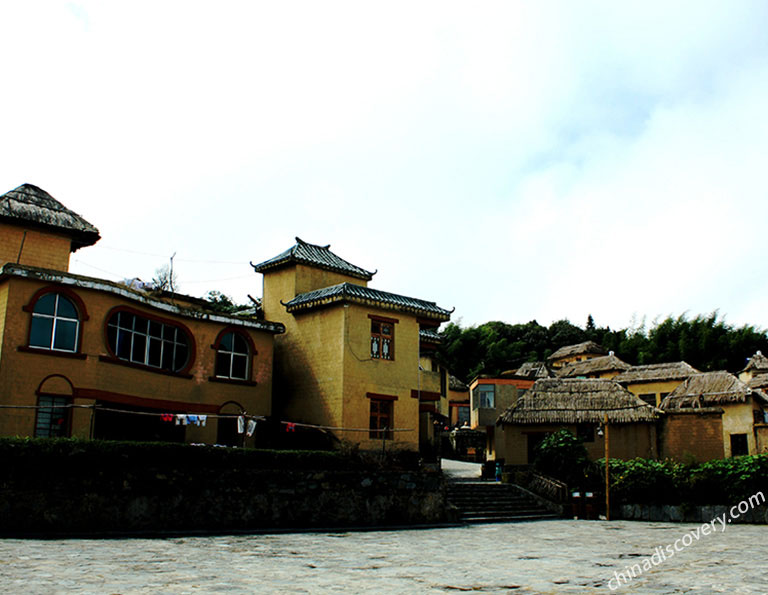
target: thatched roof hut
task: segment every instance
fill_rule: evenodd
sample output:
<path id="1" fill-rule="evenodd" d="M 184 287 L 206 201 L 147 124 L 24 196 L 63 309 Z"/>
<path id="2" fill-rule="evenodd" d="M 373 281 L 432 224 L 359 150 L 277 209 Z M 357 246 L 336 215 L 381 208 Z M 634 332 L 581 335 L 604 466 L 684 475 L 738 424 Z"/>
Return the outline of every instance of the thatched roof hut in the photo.
<path id="1" fill-rule="evenodd" d="M 100 238 L 98 229 L 76 213 L 67 208 L 45 191 L 31 184 L 24 184 L 0 196 L 0 220 L 12 224 L 44 228 L 64 234 L 72 238 L 72 251 L 95 244 Z"/>
<path id="2" fill-rule="evenodd" d="M 649 405 L 612 380 L 602 379 L 574 379 L 554 378 L 537 380 L 529 391 L 501 415 L 497 423 L 502 424 L 561 424 L 602 423 L 607 415 L 609 424 L 618 424 L 652 422 L 658 419 L 659 410 Z"/>
<path id="3" fill-rule="evenodd" d="M 661 382 L 677 380 L 683 380 L 694 374 L 701 373 L 685 361 L 677 361 L 637 366 L 633 366 L 613 379 L 622 384 Z"/>
<path id="4" fill-rule="evenodd" d="M 718 371 L 695 374 L 689 377 L 662 401 L 661 410 L 670 410 L 709 407 L 735 403 L 746 403 L 753 397 L 763 404 L 768 404 L 768 398 L 760 389 L 753 389 L 749 387 L 735 376 L 726 371 Z"/>
<path id="5" fill-rule="evenodd" d="M 762 372 L 768 372 L 768 357 L 764 356 L 761 351 L 758 350 L 749 360 L 744 369 L 743 368 L 740 372 L 752 371 L 755 374 Z"/>
<path id="6" fill-rule="evenodd" d="M 612 352 L 605 356 L 601 356 L 578 362 L 573 362 L 566 365 L 558 371 L 558 376 L 565 378 L 589 377 L 590 375 L 614 372 L 620 372 L 630 369 L 631 365 L 618 358 Z"/>
<path id="7" fill-rule="evenodd" d="M 557 350 L 547 358 L 548 361 L 552 361 L 574 356 L 591 354 L 596 355 L 607 355 L 608 353 L 602 346 L 592 341 L 588 341 L 579 344 L 564 346 Z"/>
<path id="8" fill-rule="evenodd" d="M 758 374 L 750 379 L 746 383 L 749 388 L 756 389 L 768 389 L 768 373 L 762 373 Z"/>
<path id="9" fill-rule="evenodd" d="M 546 362 L 527 362 L 521 365 L 515 372 L 517 376 L 533 378 L 549 378 L 554 376 L 554 374 L 547 365 Z"/>

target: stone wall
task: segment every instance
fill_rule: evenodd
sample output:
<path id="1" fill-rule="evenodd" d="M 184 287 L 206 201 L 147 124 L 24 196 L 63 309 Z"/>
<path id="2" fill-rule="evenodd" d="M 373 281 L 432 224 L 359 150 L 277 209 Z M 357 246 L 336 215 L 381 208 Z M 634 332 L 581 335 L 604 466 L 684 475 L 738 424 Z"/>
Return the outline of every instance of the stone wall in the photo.
<path id="1" fill-rule="evenodd" d="M 217 532 L 296 528 L 332 528 L 445 523 L 456 519 L 445 496 L 441 475 L 413 469 L 386 467 L 347 460 L 332 453 L 283 453 L 276 459 L 262 453 L 180 445 L 112 444 L 102 453 L 97 442 L 60 441 L 66 446 L 40 453 L 23 448 L 10 449 L 0 444 L 0 534 L 48 534 Z"/>

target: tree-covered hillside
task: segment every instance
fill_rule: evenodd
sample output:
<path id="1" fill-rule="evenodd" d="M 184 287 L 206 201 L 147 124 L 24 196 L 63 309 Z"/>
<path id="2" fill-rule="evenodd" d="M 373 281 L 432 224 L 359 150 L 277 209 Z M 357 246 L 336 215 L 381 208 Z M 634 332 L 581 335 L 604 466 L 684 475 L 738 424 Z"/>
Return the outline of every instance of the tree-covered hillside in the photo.
<path id="1" fill-rule="evenodd" d="M 560 347 L 590 340 L 595 341 L 628 363 L 638 365 L 683 360 L 702 371 L 723 370 L 737 372 L 743 368 L 748 358 L 760 349 L 768 355 L 768 337 L 765 331 L 749 325 L 737 327 L 728 324 L 715 312 L 708 315 L 699 315 L 691 319 L 684 315 L 669 317 L 646 328 L 644 324 L 632 329 L 613 330 L 608 327 L 598 327 L 590 314 L 584 329 L 566 320 L 560 320 L 546 327 L 534 321 L 522 324 L 509 324 L 495 320 L 478 326 L 464 327 L 451 322 L 442 332 L 443 341 L 441 351 L 444 360 L 453 374 L 466 381 L 479 374 L 496 375 L 506 370 L 515 369 L 525 362 L 543 360 Z"/>

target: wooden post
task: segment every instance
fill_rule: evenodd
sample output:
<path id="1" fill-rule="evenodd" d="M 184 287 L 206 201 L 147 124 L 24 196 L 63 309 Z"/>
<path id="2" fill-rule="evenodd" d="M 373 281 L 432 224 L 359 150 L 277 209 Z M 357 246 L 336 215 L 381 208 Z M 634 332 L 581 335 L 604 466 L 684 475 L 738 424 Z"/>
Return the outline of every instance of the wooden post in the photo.
<path id="1" fill-rule="evenodd" d="M 609 461 L 610 457 L 609 440 L 609 432 L 608 417 L 606 413 L 604 417 L 605 449 L 605 492 L 606 514 L 606 520 L 610 520 L 610 484 Z"/>

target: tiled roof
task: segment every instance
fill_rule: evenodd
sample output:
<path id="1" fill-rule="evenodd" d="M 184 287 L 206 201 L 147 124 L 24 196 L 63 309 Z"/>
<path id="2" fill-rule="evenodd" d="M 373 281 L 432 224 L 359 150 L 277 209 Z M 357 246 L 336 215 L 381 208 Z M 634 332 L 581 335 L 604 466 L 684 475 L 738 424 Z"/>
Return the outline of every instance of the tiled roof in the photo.
<path id="1" fill-rule="evenodd" d="M 22 222 L 55 229 L 63 232 L 73 238 L 73 250 L 96 243 L 100 238 L 98 229 L 77 214 L 67 208 L 45 191 L 31 184 L 24 184 L 0 196 L 0 218 L 12 222 Z"/>
<path id="2" fill-rule="evenodd" d="M 592 341 L 589 341 L 578 344 L 565 346 L 557 350 L 546 359 L 551 360 L 555 360 L 571 356 L 588 354 L 607 355 L 607 351 L 603 347 Z"/>
<path id="3" fill-rule="evenodd" d="M 637 366 L 633 366 L 624 372 L 614 378 L 614 380 L 623 384 L 627 384 L 645 382 L 656 382 L 674 380 L 683 380 L 694 374 L 700 372 L 685 361 L 678 362 L 669 362 Z"/>
<path id="4" fill-rule="evenodd" d="M 252 265 L 255 271 L 262 273 L 293 264 L 303 264 L 344 274 L 367 281 L 371 280 L 375 273 L 368 271 L 350 263 L 330 251 L 330 245 L 323 246 L 307 243 L 296 236 L 296 244 L 292 247 L 278 255 L 257 265 Z"/>
<path id="5" fill-rule="evenodd" d="M 443 321 L 449 321 L 452 311 L 441 308 L 432 302 L 399 295 L 345 282 L 337 285 L 300 294 L 284 304 L 288 312 L 294 312 L 308 310 L 341 302 L 351 302 L 377 306 L 386 309 L 408 312 Z"/>
<path id="6" fill-rule="evenodd" d="M 435 329 L 421 329 L 419 333 L 421 341 L 428 343 L 441 343 L 442 339 L 438 333 Z"/>
<path id="7" fill-rule="evenodd" d="M 583 361 L 570 363 L 563 367 L 558 373 L 559 376 L 565 378 L 575 378 L 592 374 L 596 374 L 615 371 L 621 371 L 628 370 L 631 366 L 611 353 L 606 356 L 600 356 Z"/>
<path id="8" fill-rule="evenodd" d="M 545 378 L 552 377 L 553 373 L 550 371 L 545 362 L 539 362 L 527 362 L 522 364 L 516 371 L 516 375 L 521 376 L 525 376 L 533 378 Z"/>

